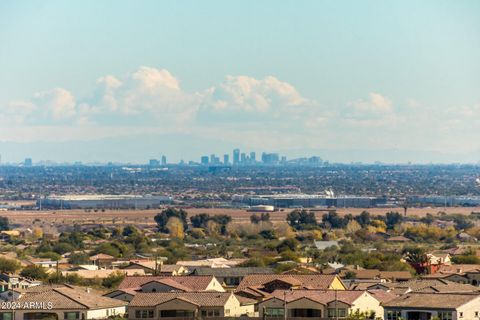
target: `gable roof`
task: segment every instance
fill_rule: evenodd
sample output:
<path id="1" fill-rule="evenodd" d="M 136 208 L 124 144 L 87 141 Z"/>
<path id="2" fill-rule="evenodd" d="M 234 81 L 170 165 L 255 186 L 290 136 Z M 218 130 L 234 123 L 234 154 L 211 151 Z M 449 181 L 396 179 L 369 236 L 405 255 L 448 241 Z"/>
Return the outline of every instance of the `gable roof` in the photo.
<path id="1" fill-rule="evenodd" d="M 190 289 L 190 291 L 202 291 L 206 290 L 210 283 L 214 280 L 214 276 L 127 276 L 123 280 L 118 287 L 118 289 L 139 289 L 147 283 L 154 281 L 169 281 L 167 285 L 172 286 L 173 281 L 179 285 L 186 287 Z"/>
<path id="2" fill-rule="evenodd" d="M 102 296 L 83 289 L 66 287 L 67 286 L 59 287 L 53 287 L 47 288 L 46 286 L 40 290 L 27 292 L 18 299 L 16 300 L 22 304 L 33 302 L 38 303 L 52 303 L 54 309 L 98 309 L 116 307 L 126 306 L 126 303 L 122 301 Z"/>
<path id="3" fill-rule="evenodd" d="M 256 275 L 249 275 L 245 276 L 237 287 L 236 291 L 242 291 L 248 288 L 251 289 L 260 289 L 264 285 L 275 280 L 279 280 L 287 282 L 289 281 L 293 281 L 302 288 L 309 289 L 328 289 L 337 277 L 336 275 L 313 274 L 309 275 L 285 274 L 258 274 Z"/>
<path id="4" fill-rule="evenodd" d="M 158 292 L 156 293 L 138 293 L 132 300 L 129 305 L 129 307 L 152 307 L 176 299 L 181 299 L 200 306 L 211 307 L 224 306 L 225 304 L 232 294 L 231 292 L 189 292 L 185 293 L 175 292 Z"/>
<path id="5" fill-rule="evenodd" d="M 295 290 L 291 291 L 279 290 L 275 290 L 267 300 L 274 299 L 272 298 L 278 299 L 284 301 L 284 298 L 286 298 L 286 302 L 288 303 L 305 298 L 316 302 L 325 305 L 332 302 L 337 301 L 345 303 L 351 305 L 361 296 L 367 292 L 365 291 L 341 290 Z"/>
<path id="6" fill-rule="evenodd" d="M 384 307 L 401 308 L 417 308 L 434 309 L 438 308 L 445 309 L 455 309 L 479 297 L 479 294 L 467 293 L 422 293 L 417 292 L 413 293 L 407 293 L 383 304 Z"/>
<path id="7" fill-rule="evenodd" d="M 274 274 L 274 270 L 272 268 L 264 267 L 242 267 L 220 268 L 196 267 L 192 272 L 192 274 L 199 275 L 212 275 L 218 277 L 242 277 L 251 274 Z"/>

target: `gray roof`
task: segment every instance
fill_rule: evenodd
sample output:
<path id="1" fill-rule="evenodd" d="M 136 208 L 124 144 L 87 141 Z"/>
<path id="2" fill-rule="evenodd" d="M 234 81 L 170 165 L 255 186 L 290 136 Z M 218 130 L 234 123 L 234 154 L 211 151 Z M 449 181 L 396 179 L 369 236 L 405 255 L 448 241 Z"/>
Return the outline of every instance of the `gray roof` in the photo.
<path id="1" fill-rule="evenodd" d="M 274 272 L 273 268 L 263 267 L 244 267 L 222 268 L 216 268 L 200 267 L 196 267 L 192 272 L 192 274 L 197 275 L 212 275 L 216 277 L 241 277 L 245 276 L 249 274 L 273 274 Z"/>
<path id="2" fill-rule="evenodd" d="M 325 250 L 325 249 L 333 246 L 338 247 L 338 241 L 332 240 L 330 241 L 314 241 L 314 243 L 317 249 L 321 250 Z"/>

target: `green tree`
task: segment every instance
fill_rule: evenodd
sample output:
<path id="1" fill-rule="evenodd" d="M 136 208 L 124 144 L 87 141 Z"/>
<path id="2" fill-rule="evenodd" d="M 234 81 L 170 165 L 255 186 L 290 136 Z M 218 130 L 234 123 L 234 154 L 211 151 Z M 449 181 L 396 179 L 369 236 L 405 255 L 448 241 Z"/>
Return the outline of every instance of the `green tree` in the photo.
<path id="1" fill-rule="evenodd" d="M 112 273 L 102 280 L 102 286 L 103 286 L 110 289 L 116 288 L 122 282 L 125 277 L 125 274 L 119 271 L 119 272 Z"/>
<path id="2" fill-rule="evenodd" d="M 69 256 L 69 258 L 68 260 L 70 264 L 77 265 L 87 264 L 90 262 L 89 259 L 88 255 L 87 255 L 83 253 L 73 253 Z"/>
<path id="3" fill-rule="evenodd" d="M 304 229 L 305 228 L 309 226 L 317 226 L 317 222 L 314 213 L 310 211 L 304 210 L 294 210 L 287 215 L 286 219 L 289 224 L 294 228 L 298 230 Z"/>
<path id="4" fill-rule="evenodd" d="M 9 221 L 7 217 L 0 217 L 0 231 L 10 230 L 9 229 Z"/>
<path id="5" fill-rule="evenodd" d="M 15 260 L 2 257 L 0 257 L 0 272 L 3 273 L 14 273 L 18 270 L 19 270 L 21 266 L 19 262 Z"/>
<path id="6" fill-rule="evenodd" d="M 187 229 L 187 212 L 182 209 L 171 208 L 167 208 L 169 209 L 164 210 L 160 213 L 156 215 L 154 219 L 157 224 L 159 232 L 169 233 L 167 226 L 168 221 L 171 217 L 175 217 L 179 218 L 182 222 L 185 230 Z"/>
<path id="7" fill-rule="evenodd" d="M 29 265 L 24 268 L 20 273 L 21 276 L 24 277 L 37 280 L 44 280 L 48 278 L 48 275 L 44 267 L 37 265 Z"/>

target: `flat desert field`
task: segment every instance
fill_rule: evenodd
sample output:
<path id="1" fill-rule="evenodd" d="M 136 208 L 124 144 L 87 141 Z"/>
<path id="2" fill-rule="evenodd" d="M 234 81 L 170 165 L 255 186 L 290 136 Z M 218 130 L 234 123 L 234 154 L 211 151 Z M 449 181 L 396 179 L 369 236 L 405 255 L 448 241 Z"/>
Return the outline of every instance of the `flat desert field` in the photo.
<path id="1" fill-rule="evenodd" d="M 8 217 L 11 223 L 23 225 L 31 224 L 36 219 L 47 223 L 74 224 L 72 223 L 87 224 L 91 223 L 96 224 L 100 223 L 107 224 L 154 224 L 154 216 L 162 210 L 160 209 L 152 209 L 148 210 L 107 210 L 103 211 L 67 210 L 18 211 L 0 211 L 0 216 Z M 184 208 L 191 216 L 202 213 L 206 213 L 211 215 L 224 214 L 231 216 L 234 222 L 249 222 L 252 212 L 240 209 L 206 208 Z M 472 212 L 480 212 L 480 207 L 456 207 L 446 208 L 446 210 L 442 207 L 428 208 L 408 208 L 407 215 L 412 216 L 425 216 L 428 212 L 435 215 L 439 212 L 462 214 L 468 215 Z M 396 211 L 403 214 L 404 209 L 400 207 L 398 208 L 339 208 L 335 210 L 341 215 L 348 214 L 358 215 L 363 211 L 367 211 L 374 215 L 383 215 L 390 211 Z M 284 209 L 284 210 L 269 213 L 272 221 L 284 221 L 287 214 L 293 209 Z M 326 211 L 335 209 L 316 210 L 317 218 L 320 218 Z"/>

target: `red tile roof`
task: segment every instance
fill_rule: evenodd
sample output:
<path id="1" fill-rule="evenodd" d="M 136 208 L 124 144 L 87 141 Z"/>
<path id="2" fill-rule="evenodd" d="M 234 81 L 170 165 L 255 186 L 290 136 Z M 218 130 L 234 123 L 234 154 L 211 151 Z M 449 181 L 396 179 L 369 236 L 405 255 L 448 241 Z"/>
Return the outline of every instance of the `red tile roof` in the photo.
<path id="1" fill-rule="evenodd" d="M 154 281 L 162 281 L 166 284 L 170 286 L 175 282 L 180 286 L 186 287 L 193 291 L 202 291 L 206 290 L 210 283 L 213 281 L 214 277 L 212 276 L 126 276 L 117 289 L 139 289 L 147 283 Z"/>

